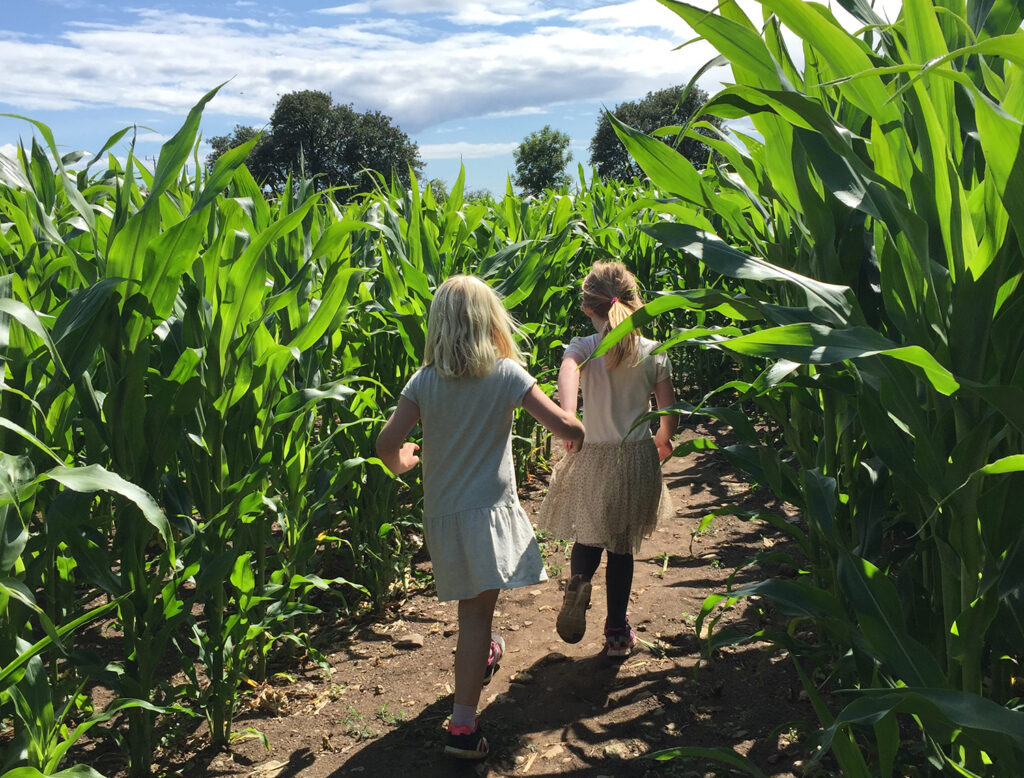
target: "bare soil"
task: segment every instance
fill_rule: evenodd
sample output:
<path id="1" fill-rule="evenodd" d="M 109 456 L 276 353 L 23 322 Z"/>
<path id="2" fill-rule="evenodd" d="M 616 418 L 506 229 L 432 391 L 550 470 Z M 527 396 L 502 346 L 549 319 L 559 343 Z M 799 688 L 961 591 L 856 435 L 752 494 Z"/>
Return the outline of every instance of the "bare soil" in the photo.
<path id="1" fill-rule="evenodd" d="M 730 748 L 750 759 L 768 776 L 798 776 L 805 755 L 799 739 L 816 720 L 789 659 L 757 644 L 721 649 L 706 663 L 693 625 L 707 595 L 724 591 L 730 575 L 736 585 L 794 571 L 764 566 L 743 567 L 760 549 L 785 547 L 785 539 L 766 524 L 721 516 L 705 531 L 695 535 L 701 517 L 726 505 L 783 510 L 767 493 L 752 491 L 736 478 L 720 453 L 713 451 L 670 460 L 664 468 L 676 510 L 676 519 L 659 527 L 636 558 L 630 618 L 641 640 L 632 656 L 621 662 L 604 657 L 602 629 L 605 614 L 603 568 L 597 574 L 585 638 L 572 646 L 559 640 L 554 625 L 569 567 L 566 543 L 544 543 L 550 582 L 501 593 L 494 620 L 508 647 L 500 669 L 481 697 L 481 721 L 492 747 L 485 764 L 458 762 L 442 754 L 442 728 L 452 706 L 453 656 L 457 634 L 456 604 L 438 602 L 429 589 L 410 595 L 324 650 L 332 669 L 294 668 L 244 695 L 235 728 L 255 736 L 237 741 L 228 753 L 204 749 L 202 729 L 183 737 L 162 753 L 153 769 L 161 775 L 332 778 L 339 776 L 398 776 L 413 769 L 417 778 L 437 776 L 720 776 L 740 774 L 719 763 L 695 759 L 654 760 L 652 753 L 681 746 Z M 762 602 L 741 601 L 721 621 L 751 631 L 779 621 Z M 541 477 L 524 486 L 522 497 L 527 513 L 536 513 L 546 487 Z M 118 772 L 117 756 L 95 753 L 93 765 L 110 776 Z M 700 428 L 681 437 L 717 436 L 714 429 Z M 258 730 L 268 740 L 269 752 L 254 733 Z"/>

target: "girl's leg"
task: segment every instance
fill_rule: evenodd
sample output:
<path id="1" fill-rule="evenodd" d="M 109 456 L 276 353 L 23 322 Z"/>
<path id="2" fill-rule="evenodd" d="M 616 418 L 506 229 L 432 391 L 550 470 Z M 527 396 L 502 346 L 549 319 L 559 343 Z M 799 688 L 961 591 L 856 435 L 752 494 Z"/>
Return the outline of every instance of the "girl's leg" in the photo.
<path id="1" fill-rule="evenodd" d="M 580 575 L 584 580 L 591 581 L 600 563 L 603 548 L 581 544 L 575 541 L 571 549 L 570 566 L 572 576 Z"/>
<path id="2" fill-rule="evenodd" d="M 602 548 L 585 545 L 575 541 L 571 549 L 570 565 L 571 576 L 566 588 L 562 606 L 556 621 L 556 629 L 561 638 L 569 643 L 578 643 L 583 637 L 586 630 L 586 611 L 590 603 L 591 591 L 591 580 L 600 563 Z"/>
<path id="3" fill-rule="evenodd" d="M 490 646 L 493 614 L 498 594 L 498 589 L 484 591 L 472 599 L 459 601 L 458 610 L 459 628 L 455 659 L 455 688 L 454 701 L 457 706 L 470 706 L 475 710 L 478 704 L 483 684 Z"/>
<path id="4" fill-rule="evenodd" d="M 607 619 L 606 626 L 610 628 L 618 628 L 628 625 L 627 614 L 633 574 L 634 561 L 632 554 L 618 554 L 608 551 L 606 570 L 607 600 Z"/>

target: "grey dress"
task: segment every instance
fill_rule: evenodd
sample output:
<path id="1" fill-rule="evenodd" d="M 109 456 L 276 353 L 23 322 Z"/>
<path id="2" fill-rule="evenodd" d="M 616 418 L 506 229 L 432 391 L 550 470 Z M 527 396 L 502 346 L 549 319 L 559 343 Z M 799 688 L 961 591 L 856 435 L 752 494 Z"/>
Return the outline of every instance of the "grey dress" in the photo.
<path id="1" fill-rule="evenodd" d="M 433 567 L 438 597 L 440 601 L 469 599 L 489 589 L 504 589 L 539 583 L 547 578 L 531 524 L 519 502 L 514 473 L 511 444 L 513 412 L 536 382 L 521 366 L 509 359 L 499 359 L 491 373 L 481 378 L 446 379 L 429 366 L 417 370 L 401 393 L 419 408 L 423 434 L 421 456 L 424 490 L 424 534 Z"/>

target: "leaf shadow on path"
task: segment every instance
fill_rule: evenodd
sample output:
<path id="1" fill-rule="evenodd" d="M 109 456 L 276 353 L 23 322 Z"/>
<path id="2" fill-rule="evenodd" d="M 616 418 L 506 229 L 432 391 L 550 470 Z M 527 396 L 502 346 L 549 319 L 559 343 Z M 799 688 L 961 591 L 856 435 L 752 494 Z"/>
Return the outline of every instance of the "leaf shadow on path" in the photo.
<path id="1" fill-rule="evenodd" d="M 452 695 L 442 696 L 415 716 L 351 755 L 329 777 L 396 775 L 395 767 L 406 764 L 418 778 L 521 775 L 542 776 L 666 776 L 687 774 L 696 765 L 680 760 L 658 762 L 648 757 L 658 750 L 684 745 L 739 749 L 761 764 L 780 749 L 775 730 L 802 716 L 800 706 L 794 703 L 796 685 L 789 664 L 773 662 L 756 647 L 736 648 L 724 660 L 703 668 L 699 674 L 678 662 L 694 656 L 697 641 L 672 638 L 658 646 L 662 662 L 644 649 L 621 663 L 600 654 L 573 660 L 553 651 L 515 675 L 516 681 L 484 709 L 480 721 L 490 743 L 491 755 L 484 763 L 459 760 L 443 755 L 443 727 L 451 709 Z M 761 689 L 774 688 L 774 717 L 753 717 L 744 702 L 749 700 L 751 682 Z M 787 769 L 772 775 L 791 775 Z"/>

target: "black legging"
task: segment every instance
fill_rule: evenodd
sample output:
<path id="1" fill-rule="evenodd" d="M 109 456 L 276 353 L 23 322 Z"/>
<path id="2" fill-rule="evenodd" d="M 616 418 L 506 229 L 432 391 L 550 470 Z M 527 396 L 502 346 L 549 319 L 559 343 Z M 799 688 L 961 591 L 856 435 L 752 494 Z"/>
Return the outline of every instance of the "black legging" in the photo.
<path id="1" fill-rule="evenodd" d="M 628 606 L 633 574 L 633 554 L 617 554 L 609 551 L 606 569 L 607 611 L 607 627 L 625 627 L 628 623 L 626 614 Z M 570 564 L 572 575 L 579 575 L 588 581 L 592 579 L 600 563 L 603 548 L 590 546 L 575 542 L 572 547 Z"/>

